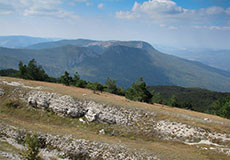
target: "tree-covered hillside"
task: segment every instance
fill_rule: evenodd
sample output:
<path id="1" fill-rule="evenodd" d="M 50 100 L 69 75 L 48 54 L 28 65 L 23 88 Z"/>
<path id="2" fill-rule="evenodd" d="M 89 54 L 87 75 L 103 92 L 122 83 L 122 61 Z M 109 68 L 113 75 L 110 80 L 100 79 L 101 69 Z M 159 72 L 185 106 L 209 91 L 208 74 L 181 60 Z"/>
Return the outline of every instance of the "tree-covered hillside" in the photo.
<path id="1" fill-rule="evenodd" d="M 143 77 L 147 85 L 176 85 L 186 87 L 195 87 L 204 88 L 217 91 L 230 91 L 230 73 L 195 62 L 182 59 L 177 57 L 164 54 L 158 51 L 146 42 L 138 41 L 101 41 L 79 40 L 65 40 L 56 42 L 39 44 L 40 48 L 45 47 L 44 49 L 16 49 L 0 48 L 0 69 L 12 68 L 16 69 L 19 61 L 27 63 L 34 58 L 44 69 L 50 76 L 58 77 L 67 71 L 73 76 L 75 72 L 79 73 L 83 79 L 91 81 L 103 83 L 107 77 L 111 77 L 112 79 L 116 80 L 118 85 L 122 87 L 127 88 L 131 86 L 132 82 L 136 81 L 139 77 Z M 65 45 L 69 43 L 72 45 Z M 54 46 L 57 48 L 52 48 Z"/>
<path id="2" fill-rule="evenodd" d="M 204 89 L 198 88 L 185 88 L 177 86 L 151 86 L 147 89 L 152 93 L 159 93 L 163 101 L 166 102 L 173 96 L 175 96 L 176 97 L 179 104 L 182 107 L 187 104 L 191 104 L 192 108 L 191 109 L 201 112 L 208 112 L 210 109 L 212 104 L 219 99 L 222 98 L 230 96 L 230 93 L 228 93 L 216 92 Z"/>

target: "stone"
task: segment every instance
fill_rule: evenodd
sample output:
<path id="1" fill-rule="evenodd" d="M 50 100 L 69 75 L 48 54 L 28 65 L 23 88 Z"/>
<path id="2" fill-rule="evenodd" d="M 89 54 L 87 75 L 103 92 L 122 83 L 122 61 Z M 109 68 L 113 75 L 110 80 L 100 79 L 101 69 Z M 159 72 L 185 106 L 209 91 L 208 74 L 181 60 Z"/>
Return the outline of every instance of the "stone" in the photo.
<path id="1" fill-rule="evenodd" d="M 63 95 L 55 93 L 52 93 L 40 91 L 31 91 L 24 97 L 27 97 L 27 102 L 32 106 L 38 108 L 44 109 L 48 109 L 60 115 L 64 116 L 68 116 L 74 118 L 79 118 L 85 116 L 88 121 L 91 122 L 95 121 L 96 122 L 101 122 L 111 124 L 126 125 L 124 126 L 134 125 L 138 118 L 145 116 L 150 116 L 145 112 L 136 109 L 132 109 L 116 106 L 100 104 L 93 101 L 81 100 L 72 97 L 67 95 Z M 155 116 L 152 113 L 151 116 Z"/>
<path id="2" fill-rule="evenodd" d="M 99 132 L 99 134 L 103 134 L 104 135 L 105 134 L 105 130 L 103 129 L 102 128 Z"/>
<path id="3" fill-rule="evenodd" d="M 3 88 L 0 88 L 0 96 L 3 96 L 5 93 Z"/>
<path id="4" fill-rule="evenodd" d="M 64 116 L 68 116 L 73 118 L 77 118 L 81 117 L 85 115 L 86 110 L 83 105 L 79 101 L 75 101 L 71 96 L 63 95 L 65 96 L 54 93 L 51 93 L 39 91 L 36 92 L 32 91 L 33 92 L 29 92 L 27 96 L 28 96 L 27 100 L 30 105 L 35 106 L 38 108 L 49 109 L 56 113 Z"/>
<path id="5" fill-rule="evenodd" d="M 82 118 L 78 118 L 80 119 L 78 120 L 84 124 L 86 123 Z"/>

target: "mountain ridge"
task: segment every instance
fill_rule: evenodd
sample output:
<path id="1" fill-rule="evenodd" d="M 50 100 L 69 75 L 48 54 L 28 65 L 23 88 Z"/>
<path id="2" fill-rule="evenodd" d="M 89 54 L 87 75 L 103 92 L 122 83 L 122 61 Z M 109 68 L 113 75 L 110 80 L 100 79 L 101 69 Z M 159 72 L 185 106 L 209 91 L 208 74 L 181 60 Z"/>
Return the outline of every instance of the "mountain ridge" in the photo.
<path id="1" fill-rule="evenodd" d="M 31 45 L 43 42 L 46 42 L 58 40 L 58 38 L 48 38 L 34 37 L 28 36 L 18 35 L 16 36 L 0 36 L 0 47 L 15 48 L 24 48 Z"/>
<path id="2" fill-rule="evenodd" d="M 20 60 L 26 63 L 34 57 L 38 63 L 41 64 L 50 76 L 59 76 L 66 71 L 73 75 L 76 71 L 81 75 L 82 79 L 104 83 L 106 78 L 109 77 L 117 81 L 118 86 L 128 87 L 139 77 L 143 77 L 148 85 L 178 85 L 184 87 L 198 87 L 218 91 L 230 91 L 230 73 L 192 61 L 161 53 L 149 44 L 147 42 L 139 41 L 103 41 L 85 40 L 77 39 L 77 40 L 51 42 L 56 48 L 46 48 L 48 43 L 41 43 L 45 44 L 43 49 L 14 49 L 0 48 L 1 63 L 0 68 L 17 68 L 17 65 Z M 66 44 L 63 46 L 63 42 Z M 72 42 L 69 45 L 68 42 Z"/>

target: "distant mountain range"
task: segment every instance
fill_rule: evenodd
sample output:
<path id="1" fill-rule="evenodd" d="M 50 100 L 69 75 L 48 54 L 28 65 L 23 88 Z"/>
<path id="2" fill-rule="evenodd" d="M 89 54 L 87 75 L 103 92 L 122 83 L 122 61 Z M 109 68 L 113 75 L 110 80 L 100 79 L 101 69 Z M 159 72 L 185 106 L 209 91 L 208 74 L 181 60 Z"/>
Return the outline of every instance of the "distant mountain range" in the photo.
<path id="1" fill-rule="evenodd" d="M 51 38 L 43 38 L 37 37 L 21 36 L 0 36 L 0 47 L 17 48 L 22 48 L 35 44 L 39 43 L 52 41 L 57 40 L 59 39 Z"/>
<path id="2" fill-rule="evenodd" d="M 142 76 L 148 85 L 174 85 L 186 87 L 199 87 L 219 91 L 230 91 L 230 74 L 229 72 L 214 68 L 197 62 L 191 61 L 161 53 L 146 42 L 138 41 L 99 41 L 79 39 L 75 40 L 64 40 L 49 42 L 44 42 L 28 46 L 22 49 L 0 48 L 0 69 L 9 68 L 17 68 L 18 63 L 20 60 L 26 63 L 33 58 L 35 58 L 37 62 L 43 66 L 50 76 L 59 76 L 66 71 L 70 72 L 72 74 L 77 71 L 81 76 L 82 79 L 93 81 L 104 82 L 107 77 L 117 80 L 117 85 L 124 87 L 129 87 L 137 78 Z"/>

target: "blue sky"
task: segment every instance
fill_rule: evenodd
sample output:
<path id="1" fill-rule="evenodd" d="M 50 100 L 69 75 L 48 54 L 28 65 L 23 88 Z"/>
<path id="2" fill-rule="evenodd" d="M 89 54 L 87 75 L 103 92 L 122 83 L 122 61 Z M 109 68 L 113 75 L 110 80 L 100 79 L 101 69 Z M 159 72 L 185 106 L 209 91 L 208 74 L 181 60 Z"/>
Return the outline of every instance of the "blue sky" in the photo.
<path id="1" fill-rule="evenodd" d="M 159 44 L 182 48 L 186 47 L 207 48 L 215 48 L 230 49 L 230 0 L 0 0 L 0 35 L 24 35 L 44 37 L 73 38 L 83 38 L 101 40 L 143 40 L 153 44 Z"/>

